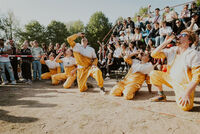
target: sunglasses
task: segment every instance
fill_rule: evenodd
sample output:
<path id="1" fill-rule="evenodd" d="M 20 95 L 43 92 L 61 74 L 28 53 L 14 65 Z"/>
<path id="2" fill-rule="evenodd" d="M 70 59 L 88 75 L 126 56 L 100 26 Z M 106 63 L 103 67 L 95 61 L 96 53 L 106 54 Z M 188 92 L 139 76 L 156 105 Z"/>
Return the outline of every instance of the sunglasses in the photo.
<path id="1" fill-rule="evenodd" d="M 189 35 L 185 33 L 177 35 L 177 38 L 185 37 Z"/>

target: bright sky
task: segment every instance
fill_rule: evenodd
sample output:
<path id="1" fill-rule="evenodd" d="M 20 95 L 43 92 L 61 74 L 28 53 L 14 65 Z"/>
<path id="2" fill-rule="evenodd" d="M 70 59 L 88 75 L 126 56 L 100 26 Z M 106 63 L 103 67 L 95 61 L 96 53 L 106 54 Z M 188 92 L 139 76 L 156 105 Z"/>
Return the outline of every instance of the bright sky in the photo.
<path id="1" fill-rule="evenodd" d="M 138 11 L 140 7 L 144 7 L 149 5 L 150 3 L 153 11 L 157 6 L 161 9 L 168 5 L 171 6 L 191 1 L 193 0 L 0 0 L 0 4 L 1 6 L 0 10 L 0 14 L 6 13 L 8 10 L 12 10 L 22 25 L 27 23 L 32 20 L 37 20 L 42 24 L 47 25 L 49 24 L 51 20 L 56 20 L 61 21 L 65 23 L 69 21 L 79 20 L 79 19 L 85 23 L 83 24 L 87 24 L 91 15 L 95 12 L 98 11 L 103 11 L 104 14 L 109 18 L 110 22 L 115 22 L 115 21 L 119 16 L 126 17 L 130 16 L 133 17 L 134 13 Z M 181 7 L 175 9 L 175 10 L 180 12 L 181 8 L 182 9 L 182 5 Z"/>

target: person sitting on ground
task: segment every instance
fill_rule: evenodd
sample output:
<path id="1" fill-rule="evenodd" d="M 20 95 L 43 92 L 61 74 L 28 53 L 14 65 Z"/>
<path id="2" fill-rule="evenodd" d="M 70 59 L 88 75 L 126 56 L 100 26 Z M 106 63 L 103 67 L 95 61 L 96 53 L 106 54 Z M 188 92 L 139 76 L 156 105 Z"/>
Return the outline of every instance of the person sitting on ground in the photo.
<path id="1" fill-rule="evenodd" d="M 121 96 L 123 93 L 123 95 L 126 100 L 130 100 L 134 97 L 136 92 L 140 89 L 144 81 L 146 80 L 146 83 L 149 84 L 149 77 L 147 76 L 154 68 L 154 67 L 150 61 L 149 63 L 150 57 L 148 53 L 141 52 L 140 57 L 141 61 L 140 61 L 136 59 L 131 59 L 132 56 L 140 53 L 135 53 L 126 57 L 125 60 L 127 63 L 132 65 L 131 68 L 128 73 L 122 81 L 118 82 L 116 86 L 113 87 L 110 93 L 111 95 L 116 96 Z M 151 86 L 149 85 L 148 85 L 149 91 L 152 91 L 150 90 Z"/>
<path id="2" fill-rule="evenodd" d="M 48 67 L 50 71 L 50 72 L 43 73 L 41 76 L 41 79 L 51 79 L 52 74 L 53 75 L 61 72 L 61 69 L 59 64 L 55 62 L 55 56 L 57 56 L 53 53 L 52 52 L 49 56 L 49 60 L 44 60 L 45 57 L 47 57 L 44 53 L 44 56 L 43 54 L 40 60 L 41 64 L 46 64 Z"/>
<path id="3" fill-rule="evenodd" d="M 57 85 L 61 82 L 60 81 L 66 80 L 64 84 L 63 85 L 64 88 L 70 88 L 71 86 L 74 82 L 76 78 L 76 70 L 77 70 L 76 66 L 76 62 L 74 57 L 73 56 L 73 50 L 69 48 L 65 51 L 65 57 L 60 59 L 61 55 L 63 55 L 63 52 L 60 52 L 58 56 L 55 59 L 55 61 L 59 63 L 63 63 L 65 72 L 64 73 L 60 73 L 53 75 L 52 76 L 52 83 L 53 85 Z"/>

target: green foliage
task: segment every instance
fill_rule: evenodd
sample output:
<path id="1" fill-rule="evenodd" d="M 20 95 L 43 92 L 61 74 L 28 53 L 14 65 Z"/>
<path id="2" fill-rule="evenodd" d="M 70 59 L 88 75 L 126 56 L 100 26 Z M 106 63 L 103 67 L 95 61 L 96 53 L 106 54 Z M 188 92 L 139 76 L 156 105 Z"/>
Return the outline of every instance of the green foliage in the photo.
<path id="1" fill-rule="evenodd" d="M 121 15 L 120 18 L 119 16 L 115 22 L 115 24 L 119 21 L 121 21 L 121 23 L 124 19 Z"/>
<path id="2" fill-rule="evenodd" d="M 98 45 L 97 40 L 102 41 L 102 40 L 112 27 L 111 23 L 109 23 L 109 21 L 107 17 L 100 11 L 101 12 L 97 12 L 93 14 L 90 18 L 89 22 L 86 27 L 85 32 L 86 30 L 86 37 L 87 37 L 89 42 L 91 46 L 95 48 L 97 50 L 99 46 Z"/>
<path id="3" fill-rule="evenodd" d="M 47 31 L 46 35 L 47 35 L 48 42 L 51 42 L 55 44 L 56 43 L 60 43 L 60 44 L 66 41 L 66 37 L 69 36 L 69 33 L 67 29 L 65 24 L 61 22 L 57 21 L 53 20 L 55 21 L 51 21 L 51 22 L 47 27 Z"/>
<path id="4" fill-rule="evenodd" d="M 6 14 L 2 17 L 0 19 L 0 36 L 6 39 L 12 39 L 14 36 L 16 32 L 16 31 L 19 27 L 19 23 L 14 14 L 12 11 L 8 11 L 7 14 Z"/>
<path id="5" fill-rule="evenodd" d="M 138 14 L 139 15 L 142 17 L 143 15 L 143 17 L 147 17 L 148 7 L 141 7 L 138 12 L 137 11 L 134 15 L 134 18 L 133 18 L 135 22 Z"/>
<path id="6" fill-rule="evenodd" d="M 25 28 L 23 32 L 23 30 L 19 30 L 17 34 L 19 36 L 20 40 L 20 42 L 23 42 L 25 40 L 34 41 L 32 40 L 37 40 L 39 44 L 40 43 L 47 43 L 46 35 L 46 31 L 44 26 L 43 26 L 37 21 L 33 21 L 29 22 L 29 23 L 25 25 Z"/>
<path id="7" fill-rule="evenodd" d="M 200 0 L 196 0 L 197 6 L 200 6 Z"/>
<path id="8" fill-rule="evenodd" d="M 83 32 L 85 28 L 84 25 L 85 24 L 81 21 L 79 20 L 77 21 L 71 22 L 71 24 L 69 24 L 69 32 L 70 34 L 74 34 L 79 32 Z"/>

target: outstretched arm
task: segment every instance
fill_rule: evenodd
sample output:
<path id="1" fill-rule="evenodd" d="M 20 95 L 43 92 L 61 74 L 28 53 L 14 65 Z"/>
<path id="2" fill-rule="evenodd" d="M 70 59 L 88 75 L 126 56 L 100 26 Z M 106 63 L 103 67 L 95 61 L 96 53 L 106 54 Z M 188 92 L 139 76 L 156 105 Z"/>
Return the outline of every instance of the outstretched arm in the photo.
<path id="1" fill-rule="evenodd" d="M 163 49 L 164 48 L 176 37 L 173 35 L 169 37 L 166 37 L 165 41 L 159 46 L 155 49 L 152 51 L 151 56 L 154 58 L 164 58 L 167 56 L 162 52 L 161 52 Z"/>
<path id="2" fill-rule="evenodd" d="M 84 36 L 84 34 L 82 33 L 78 33 L 76 34 L 75 34 L 67 38 L 67 40 L 69 44 L 72 48 L 75 46 L 76 42 L 74 41 L 76 38 Z"/>

